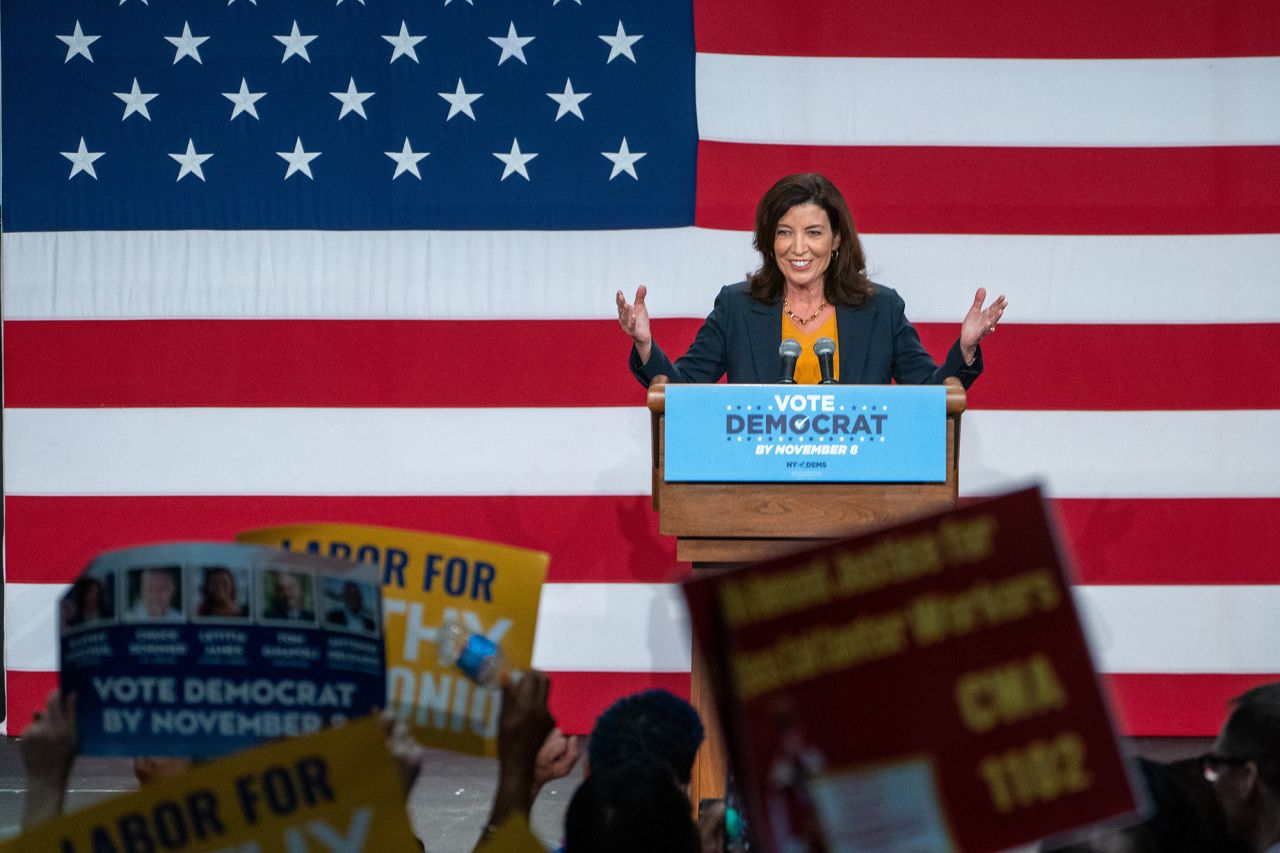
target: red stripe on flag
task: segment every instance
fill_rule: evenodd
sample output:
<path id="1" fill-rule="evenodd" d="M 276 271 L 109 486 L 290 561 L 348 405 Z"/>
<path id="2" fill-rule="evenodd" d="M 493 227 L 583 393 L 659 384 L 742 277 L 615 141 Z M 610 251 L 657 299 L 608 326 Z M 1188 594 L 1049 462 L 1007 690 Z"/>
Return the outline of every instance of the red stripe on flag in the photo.
<path id="1" fill-rule="evenodd" d="M 756 202 L 778 178 L 789 173 L 822 172 L 844 192 L 860 230 L 869 233 L 1070 234 L 1201 234 L 1280 232 L 1280 183 L 1272 177 L 1280 172 L 1280 146 L 1145 148 L 1054 148 L 938 146 L 933 147 L 754 145 L 707 141 L 699 142 L 696 218 L 699 227 L 751 231 Z"/>
<path id="2" fill-rule="evenodd" d="M 1076 582 L 1084 584 L 1275 584 L 1276 578 L 1274 555 L 1280 552 L 1280 499 L 1058 499 L 1051 502 L 1077 572 Z"/>
<path id="3" fill-rule="evenodd" d="M 648 497 L 70 497 L 8 496 L 5 502 L 7 517 L 7 580 L 14 583 L 69 583 L 100 551 L 157 541 L 190 540 L 226 541 L 245 529 L 318 520 L 390 526 L 502 541 L 551 553 L 549 579 L 556 582 L 628 582 L 665 583 L 683 575 L 689 567 L 675 561 L 673 540 L 659 535 Z M 1280 499 L 1076 499 L 1055 501 L 1063 537 L 1074 559 L 1078 584 L 1263 584 L 1275 582 L 1273 554 L 1280 553 Z"/>
<path id="4" fill-rule="evenodd" d="M 622 696 L 648 689 L 658 688 L 667 690 L 687 700 L 690 694 L 690 673 L 590 672 L 551 672 L 551 690 L 549 704 L 558 726 L 568 734 L 588 734 L 593 727 L 596 717 L 614 701 Z M 33 712 L 44 707 L 47 696 L 58 684 L 58 673 L 8 671 L 6 675 L 8 733 L 18 735 L 30 724 Z"/>
<path id="5" fill-rule="evenodd" d="M 644 392 L 625 368 L 630 342 L 614 321 L 524 320 L 506 322 L 339 320 L 90 320 L 86 321 L 9 321 L 4 324 L 6 407 L 326 406 L 379 407 L 416 406 L 448 407 L 644 405 Z M 571 375 L 532 365 L 554 363 L 538 354 L 553 350 L 579 352 Z"/>
<path id="6" fill-rule="evenodd" d="M 1110 674 L 1105 677 L 1122 732 L 1130 736 L 1215 736 L 1230 713 L 1230 701 L 1252 688 L 1280 680 L 1278 674 Z"/>
<path id="7" fill-rule="evenodd" d="M 142 497 L 10 496 L 6 497 L 6 578 L 10 583 L 70 583 L 99 552 L 140 544 L 180 540 L 230 541 L 238 532 L 261 527 L 321 521 L 379 525 L 490 540 L 551 553 L 548 580 L 559 582 L 669 582 L 688 567 L 675 561 L 673 540 L 660 536 L 648 496 L 604 497 L 497 496 L 471 497 L 374 497 L 202 496 Z"/>
<path id="8" fill-rule="evenodd" d="M 774 56 L 783 51 L 811 56 L 1033 58 L 1149 58 L 1263 56 L 1280 53 L 1280 19 L 1273 0 L 1125 0 L 1100 6 L 1093 0 L 1057 0 L 1025 4 L 1016 0 L 898 0 L 894 2 L 833 0 L 805 5 L 803 13 L 780 13 L 776 0 L 699 0 L 695 5 L 695 42 L 700 52 Z"/>
<path id="9" fill-rule="evenodd" d="M 574 672 L 552 671 L 551 676 L 550 708 L 558 726 L 568 734 L 589 734 L 598 716 L 617 698 L 649 689 L 664 689 L 688 701 L 691 690 L 691 675 L 687 672 L 674 673 L 612 672 Z"/>
<path id="10" fill-rule="evenodd" d="M 1277 674 L 1113 674 L 1104 676 L 1121 731 L 1128 736 L 1215 736 L 1229 712 L 1229 702 L 1252 687 L 1277 681 Z M 688 699 L 691 679 L 687 673 L 660 673 L 552 672 L 551 708 L 559 726 L 568 733 L 587 734 L 601 711 L 620 696 L 657 686 Z M 32 712 L 42 708 L 48 693 L 58 685 L 56 672 L 6 672 L 8 732 L 17 735 L 30 724 Z"/>
<path id="11" fill-rule="evenodd" d="M 31 722 L 33 713 L 44 708 L 49 693 L 58 687 L 58 674 L 54 672 L 35 672 L 9 670 L 5 672 L 6 700 L 5 716 L 8 736 L 20 735 Z"/>
<path id="12" fill-rule="evenodd" d="M 429 407 L 643 406 L 645 393 L 626 370 L 627 341 L 614 321 L 492 321 L 489 347 L 471 356 L 477 326 L 464 321 L 405 321 L 132 320 L 126 321 L 9 321 L 4 324 L 6 406 L 22 408 L 213 406 Z M 988 371 L 969 393 L 973 408 L 1059 410 L 1280 409 L 1280 324 L 1154 325 L 1007 324 L 983 344 Z M 552 371 L 513 370 L 550 341 L 569 342 L 588 357 L 578 359 L 571 379 Z M 655 336 L 671 355 L 683 353 L 702 320 L 675 318 L 655 321 Z M 958 335 L 959 312 L 955 323 L 924 323 L 917 326 L 926 347 L 940 360 Z M 441 365 L 457 364 L 464 350 L 472 381 Z M 1089 376 L 1087 395 L 1070 377 Z"/>
<path id="13" fill-rule="evenodd" d="M 984 374 L 968 392 L 968 406 L 977 409 L 1133 411 L 1149 410 L 1280 409 L 1280 323 L 1182 325 L 1160 324 L 1024 324 L 1002 323 L 997 334 L 983 340 Z M 924 345 L 940 361 L 958 336 L 959 316 L 956 324 L 922 324 L 917 327 Z M 1010 312 L 1016 315 L 1016 294 Z"/>

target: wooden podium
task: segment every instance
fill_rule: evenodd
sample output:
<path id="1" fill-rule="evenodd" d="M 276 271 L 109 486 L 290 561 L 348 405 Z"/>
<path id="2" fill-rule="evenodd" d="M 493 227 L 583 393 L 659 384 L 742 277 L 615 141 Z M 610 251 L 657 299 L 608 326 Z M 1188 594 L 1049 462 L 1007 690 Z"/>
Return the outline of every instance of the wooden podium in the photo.
<path id="1" fill-rule="evenodd" d="M 958 496 L 958 458 L 961 418 L 967 401 L 964 389 L 957 379 L 947 379 L 946 412 L 946 482 L 910 483 L 668 483 L 665 479 L 665 380 L 661 376 L 649 387 L 648 400 L 652 424 L 652 505 L 660 517 L 659 532 L 677 538 L 677 560 L 692 562 L 695 573 L 718 571 L 800 550 L 916 516 L 954 507 Z M 724 796 L 726 757 L 710 684 L 695 648 L 692 669 L 691 701 L 704 720 L 707 736 L 695 763 L 690 794 L 695 807 L 701 799 Z"/>

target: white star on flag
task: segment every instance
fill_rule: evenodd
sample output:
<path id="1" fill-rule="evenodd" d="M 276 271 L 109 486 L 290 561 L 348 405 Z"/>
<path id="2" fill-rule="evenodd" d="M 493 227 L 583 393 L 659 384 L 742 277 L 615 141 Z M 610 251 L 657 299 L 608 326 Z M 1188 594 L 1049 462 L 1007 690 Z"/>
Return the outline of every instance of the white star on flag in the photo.
<path id="1" fill-rule="evenodd" d="M 397 163 L 393 180 L 407 172 L 422 180 L 417 164 L 423 159 L 429 156 L 429 152 L 423 152 L 415 153 L 411 148 L 410 141 L 406 135 L 402 150 L 398 152 L 383 152 Z"/>
<path id="2" fill-rule="evenodd" d="M 103 152 L 88 152 L 84 137 L 80 137 L 78 150 L 74 152 L 59 152 L 73 164 L 68 180 L 83 171 L 96 180 L 97 178 L 93 163 L 105 153 Z"/>
<path id="3" fill-rule="evenodd" d="M 504 180 L 514 173 L 518 173 L 528 181 L 530 178 L 526 168 L 527 163 L 539 155 L 535 153 L 524 153 L 520 150 L 517 139 L 513 139 L 513 143 L 509 153 L 494 152 L 494 156 L 505 164 L 503 173 L 500 180 Z"/>
<path id="4" fill-rule="evenodd" d="M 426 36 L 413 36 L 408 33 L 406 21 L 402 20 L 400 31 L 398 35 L 387 35 L 381 36 L 394 47 L 390 62 L 394 63 L 399 57 L 406 56 L 411 58 L 415 63 L 419 63 L 414 46 L 426 39 Z"/>
<path id="5" fill-rule="evenodd" d="M 199 64 L 203 64 L 198 50 L 199 46 L 209 39 L 209 37 L 197 37 L 193 36 L 188 22 L 184 22 L 184 29 L 180 36 L 165 37 L 176 49 L 175 57 L 172 63 L 176 65 L 183 57 L 189 57 L 193 59 Z"/>
<path id="6" fill-rule="evenodd" d="M 450 104 L 450 109 L 446 119 L 448 121 L 460 113 L 464 113 L 475 121 L 476 117 L 470 105 L 484 94 L 481 93 L 468 94 L 465 90 L 461 79 L 459 78 L 456 89 L 454 93 L 436 93 Z"/>
<path id="7" fill-rule="evenodd" d="M 301 172 L 314 181 L 310 168 L 310 162 L 322 154 L 319 152 L 305 152 L 300 137 L 296 137 L 295 149 L 291 152 L 275 152 L 289 164 L 284 180 L 286 180 L 296 172 Z"/>
<path id="8" fill-rule="evenodd" d="M 266 92 L 249 92 L 246 79 L 242 77 L 240 88 L 238 92 L 226 93 L 220 93 L 232 102 L 234 106 L 230 119 L 233 120 L 242 113 L 246 113 L 260 120 L 256 110 L 255 103 L 267 94 Z"/>
<path id="9" fill-rule="evenodd" d="M 93 63 L 93 59 L 88 46 L 101 37 L 96 35 L 87 35 L 83 33 L 80 22 L 77 20 L 72 34 L 55 36 L 67 45 L 67 53 L 63 63 L 69 62 L 75 55 L 80 55 Z"/>
<path id="10" fill-rule="evenodd" d="M 277 35 L 272 37 L 285 46 L 282 64 L 292 56 L 298 56 L 310 63 L 307 47 L 308 44 L 316 39 L 317 35 L 301 35 L 296 19 L 292 23 L 291 34 L 283 36 Z"/>
<path id="11" fill-rule="evenodd" d="M 580 105 L 583 100 L 590 97 L 591 93 L 574 93 L 571 82 L 567 77 L 563 93 L 546 93 L 549 98 L 556 102 L 559 106 L 555 119 L 557 121 L 567 114 L 571 113 L 585 121 Z"/>
<path id="12" fill-rule="evenodd" d="M 624 171 L 631 175 L 634 179 L 639 180 L 634 167 L 634 163 L 648 154 L 644 152 L 630 152 L 627 140 L 624 136 L 618 152 L 600 152 L 614 164 L 609 179 L 612 180 Z"/>
<path id="13" fill-rule="evenodd" d="M 132 88 L 130 92 L 118 92 L 112 93 L 124 102 L 125 108 L 121 121 L 136 113 L 151 121 L 146 104 L 157 96 L 157 93 L 141 93 L 138 81 L 135 76 L 132 83 Z"/>
<path id="14" fill-rule="evenodd" d="M 363 107 L 363 102 L 372 97 L 374 92 L 358 92 L 353 78 L 350 78 L 348 89 L 344 92 L 330 92 L 330 94 L 341 102 L 342 106 L 339 117 L 339 121 L 349 113 L 354 112 L 364 119 L 368 119 Z"/>
<path id="15" fill-rule="evenodd" d="M 610 63 L 619 56 L 624 56 L 635 63 L 636 59 L 631 49 L 632 45 L 644 37 L 643 35 L 629 35 L 624 31 L 623 23 L 619 20 L 615 36 L 599 35 L 600 39 L 610 46 L 610 52 L 606 64 Z"/>
<path id="16" fill-rule="evenodd" d="M 509 22 L 509 29 L 506 37 L 489 37 L 490 41 L 497 45 L 502 49 L 498 64 L 502 64 L 508 59 L 514 57 L 524 64 L 528 64 L 523 53 L 523 48 L 536 38 L 534 37 L 522 37 L 517 34 L 513 22 Z"/>
<path id="17" fill-rule="evenodd" d="M 201 180 L 205 180 L 202 170 L 201 164 L 211 158 L 214 154 L 200 154 L 196 152 L 193 141 L 190 137 L 185 153 L 170 153 L 169 156 L 179 163 L 181 167 L 176 180 L 180 182 L 187 174 L 193 174 Z"/>

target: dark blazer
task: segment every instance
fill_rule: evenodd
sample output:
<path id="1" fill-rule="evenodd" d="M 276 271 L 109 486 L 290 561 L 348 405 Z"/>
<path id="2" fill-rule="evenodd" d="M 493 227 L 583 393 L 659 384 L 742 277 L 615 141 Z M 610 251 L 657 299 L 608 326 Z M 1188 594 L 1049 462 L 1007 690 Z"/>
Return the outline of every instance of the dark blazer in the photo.
<path id="1" fill-rule="evenodd" d="M 726 375 L 728 383 L 775 384 L 781 376 L 781 360 L 778 351 L 781 342 L 782 304 L 770 305 L 752 299 L 745 281 L 722 288 L 714 307 L 686 354 L 673 363 L 654 342 L 649 361 L 643 366 L 633 345 L 629 368 L 646 387 L 657 375 L 665 375 L 673 382 L 713 383 Z M 872 297 L 861 307 L 836 306 L 840 383 L 845 384 L 888 384 L 891 379 L 901 384 L 937 384 L 954 375 L 967 389 L 982 371 L 981 349 L 977 350 L 973 365 L 965 365 L 957 338 L 940 367 L 925 350 L 914 327 L 905 317 L 904 301 L 893 289 L 876 285 Z"/>
<path id="2" fill-rule="evenodd" d="M 277 620 L 302 621 L 311 622 L 315 622 L 315 615 L 313 610 L 302 609 L 291 614 L 283 605 L 277 604 L 273 604 L 262 613 L 262 617 L 266 619 Z"/>

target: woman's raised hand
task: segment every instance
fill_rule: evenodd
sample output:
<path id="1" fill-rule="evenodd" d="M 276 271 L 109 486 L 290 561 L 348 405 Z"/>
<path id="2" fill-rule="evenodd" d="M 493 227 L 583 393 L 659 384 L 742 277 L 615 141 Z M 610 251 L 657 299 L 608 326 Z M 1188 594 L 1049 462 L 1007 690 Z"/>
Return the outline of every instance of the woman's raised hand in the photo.
<path id="1" fill-rule="evenodd" d="M 644 301 L 647 294 L 647 288 L 642 285 L 637 290 L 634 304 L 627 303 L 622 289 L 617 291 L 616 296 L 620 324 L 623 330 L 635 340 L 637 344 L 651 342 L 651 336 L 649 326 L 649 315 Z"/>
<path id="2" fill-rule="evenodd" d="M 961 352 L 967 362 L 972 362 L 976 353 L 976 348 L 981 339 L 990 334 L 994 333 L 1007 305 L 1006 297 L 1001 295 L 988 306 L 984 307 L 987 293 L 985 289 L 980 287 L 976 292 L 975 297 L 962 322 L 960 337 Z"/>
<path id="3" fill-rule="evenodd" d="M 623 291 L 618 290 L 616 294 L 619 321 L 622 328 L 634 341 L 642 363 L 647 363 L 651 348 L 652 338 L 650 330 L 649 315 L 645 302 L 647 287 L 641 285 L 636 292 L 634 305 L 627 303 Z"/>

